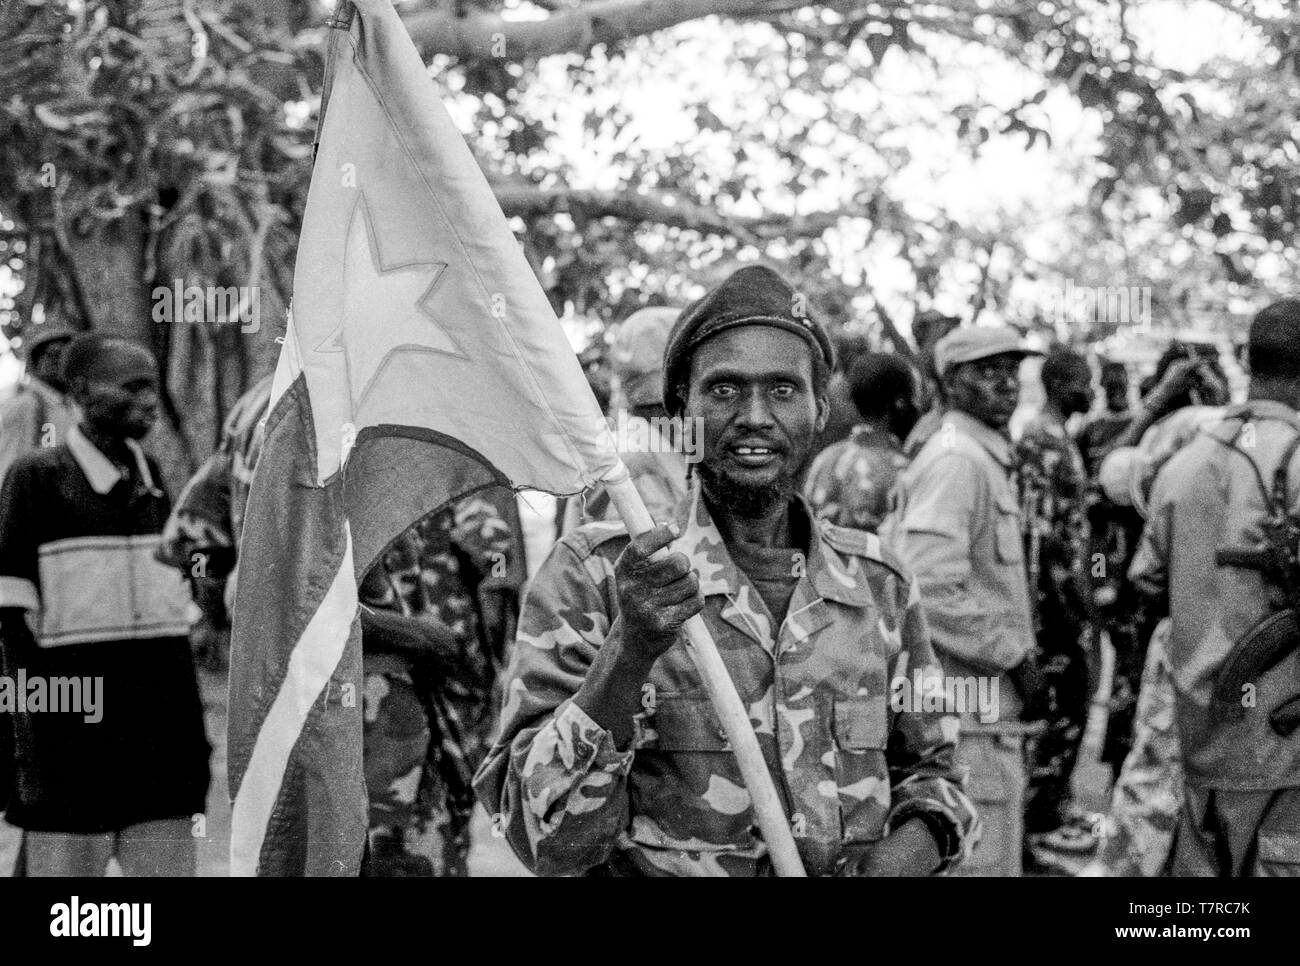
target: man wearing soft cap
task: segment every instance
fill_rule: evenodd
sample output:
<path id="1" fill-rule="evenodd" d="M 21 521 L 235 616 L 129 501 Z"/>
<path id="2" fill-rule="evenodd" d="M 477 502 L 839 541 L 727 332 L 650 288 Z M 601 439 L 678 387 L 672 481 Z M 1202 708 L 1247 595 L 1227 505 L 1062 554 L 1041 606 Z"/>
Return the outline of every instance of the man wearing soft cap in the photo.
<path id="1" fill-rule="evenodd" d="M 1012 328 L 967 327 L 951 332 L 936 345 L 935 360 L 948 405 L 942 422 L 898 481 L 898 504 L 880 531 L 919 583 L 933 644 L 947 675 L 955 677 L 993 677 L 998 686 L 999 720 L 979 721 L 967 710 L 963 715 L 958 760 L 970 769 L 970 785 L 986 831 L 965 870 L 975 874 L 1020 875 L 1025 767 L 1020 745 L 1024 728 L 1017 722 L 1022 701 L 1032 698 L 1039 686 L 1019 505 L 1012 480 L 1013 456 L 1007 427 L 1019 401 L 1019 366 L 1029 351 Z"/>
<path id="2" fill-rule="evenodd" d="M 704 444 L 695 487 L 674 509 L 673 521 L 631 540 L 620 523 L 593 523 L 564 536 L 538 572 L 525 600 L 497 743 L 476 778 L 476 792 L 521 860 L 539 874 L 769 876 L 773 870 L 739 768 L 679 631 L 689 617 L 701 613 L 749 716 L 809 874 L 924 875 L 952 867 L 965 855 L 977 821 L 952 762 L 957 721 L 910 701 L 897 710 L 889 697 L 894 678 L 939 675 L 915 583 L 874 535 L 817 522 L 794 486 L 827 413 L 826 390 L 833 350 L 825 332 L 793 289 L 770 268 L 743 268 L 685 311 L 670 336 L 664 358 L 664 405 L 669 414 L 702 420 Z"/>

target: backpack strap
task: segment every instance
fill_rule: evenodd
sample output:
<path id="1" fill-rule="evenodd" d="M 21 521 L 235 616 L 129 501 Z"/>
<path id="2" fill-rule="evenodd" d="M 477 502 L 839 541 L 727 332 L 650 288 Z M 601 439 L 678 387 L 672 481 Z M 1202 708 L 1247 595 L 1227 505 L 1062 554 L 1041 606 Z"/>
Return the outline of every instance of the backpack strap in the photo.
<path id="1" fill-rule="evenodd" d="M 1288 491 L 1288 475 L 1289 467 L 1297 451 L 1300 447 L 1300 431 L 1292 440 L 1284 452 L 1275 471 L 1274 477 L 1273 498 L 1274 503 L 1273 512 L 1289 513 L 1290 503 Z"/>

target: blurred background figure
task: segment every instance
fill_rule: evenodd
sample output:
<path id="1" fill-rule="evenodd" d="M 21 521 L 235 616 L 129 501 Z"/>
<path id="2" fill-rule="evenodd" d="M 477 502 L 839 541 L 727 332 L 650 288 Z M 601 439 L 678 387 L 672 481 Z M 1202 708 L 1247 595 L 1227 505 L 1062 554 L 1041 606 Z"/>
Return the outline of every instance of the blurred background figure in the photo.
<path id="1" fill-rule="evenodd" d="M 617 328 L 610 351 L 611 387 L 609 410 L 621 455 L 632 480 L 654 519 L 662 520 L 686 493 L 688 468 L 682 435 L 670 427 L 681 426 L 680 419 L 670 422 L 663 404 L 663 361 L 668 335 L 681 310 L 670 307 L 650 307 L 637 310 Z M 562 534 L 588 522 L 611 519 L 617 516 L 603 488 L 565 501 Z"/>
<path id="2" fill-rule="evenodd" d="M 263 422 L 270 399 L 273 377 L 267 374 L 237 400 L 223 424 L 221 443 L 183 488 L 166 523 L 157 558 L 179 570 L 188 582 L 203 616 L 190 631 L 200 665 L 221 673 L 227 668 L 238 555 L 237 548 L 253 474 L 264 436 Z"/>
<path id="3" fill-rule="evenodd" d="M 1174 717 L 1174 688 L 1167 651 L 1170 621 L 1152 601 L 1138 591 L 1124 569 L 1132 560 L 1143 529 L 1150 490 L 1157 472 L 1204 427 L 1219 421 L 1225 410 L 1217 407 L 1186 407 L 1167 414 L 1144 434 L 1139 444 L 1112 450 L 1099 467 L 1094 489 L 1110 520 L 1123 522 L 1123 540 L 1113 540 L 1103 563 L 1105 580 L 1096 582 L 1101 624 L 1115 651 L 1109 718 L 1100 760 L 1111 767 L 1114 777 L 1106 824 L 1106 837 L 1096 858 L 1079 873 L 1086 876 L 1158 876 L 1166 873 L 1172 853 L 1174 832 L 1183 801 L 1183 769 Z M 1162 381 L 1158 394 L 1151 392 L 1143 404 L 1162 409 L 1162 399 L 1179 397 L 1177 371 Z M 1115 594 L 1103 597 L 1100 589 L 1114 586 Z"/>
<path id="4" fill-rule="evenodd" d="M 1134 582 L 1171 616 L 1167 654 L 1175 694 L 1174 711 L 1184 773 L 1184 801 L 1175 838 L 1171 874 L 1206 876 L 1294 876 L 1300 873 L 1300 673 L 1300 566 L 1296 562 L 1300 541 L 1300 371 L 1300 299 L 1276 301 L 1257 314 L 1250 327 L 1248 400 L 1227 409 L 1221 421 L 1203 429 L 1156 474 L 1149 501 L 1148 525 L 1130 571 Z M 1198 378 L 1188 389 L 1194 400 L 1208 390 Z"/>
<path id="5" fill-rule="evenodd" d="M 365 577 L 360 588 L 363 640 L 363 757 L 369 801 L 370 854 L 365 876 L 466 876 L 474 798 L 470 781 L 488 747 L 501 697 L 496 683 L 513 639 L 523 578 L 522 546 L 512 494 L 501 488 L 470 495 L 438 510 L 403 533 Z"/>
<path id="6" fill-rule="evenodd" d="M 813 452 L 817 453 L 848 438 L 854 428 L 859 424 L 861 417 L 853 398 L 851 371 L 856 360 L 873 351 L 866 338 L 859 334 L 841 333 L 834 338 L 835 352 L 831 377 L 827 386 L 828 416 L 826 424 L 814 439 Z M 805 474 L 812 468 L 806 467 Z"/>
<path id="7" fill-rule="evenodd" d="M 945 389 L 935 362 L 935 348 L 938 342 L 961 325 L 960 317 L 945 315 L 933 310 L 920 312 L 913 322 L 912 331 L 913 338 L 917 345 L 922 377 L 922 415 L 904 442 L 904 451 L 910 459 L 914 457 L 940 424 L 946 408 Z"/>
<path id="8" fill-rule="evenodd" d="M 1088 853 L 1095 847 L 1092 817 L 1073 807 L 1070 786 L 1088 716 L 1091 594 L 1086 568 L 1089 543 L 1085 501 L 1086 477 L 1081 456 L 1067 429 L 1067 421 L 1092 407 L 1092 373 L 1085 356 L 1068 347 L 1057 347 L 1047 355 L 1039 372 L 1045 396 L 1044 408 L 1025 425 L 1015 450 L 1028 576 L 1034 608 L 1034 628 L 1044 685 L 1026 716 L 1043 720 L 1046 728 L 1033 744 L 1024 824 L 1030 863 L 1041 864 L 1041 852 Z"/>
<path id="9" fill-rule="evenodd" d="M 815 512 L 839 526 L 875 532 L 889 509 L 889 501 L 898 475 L 907 465 L 902 444 L 920 417 L 921 389 L 912 367 L 896 354 L 869 353 L 856 359 L 850 367 L 849 382 L 853 401 L 861 420 L 853 429 L 849 438 L 831 445 L 815 457 L 803 489 Z"/>
<path id="10" fill-rule="evenodd" d="M 1147 646 L 1160 616 L 1127 576 L 1144 527 L 1145 493 L 1156 468 L 1203 425 L 1218 418 L 1229 399 L 1228 385 L 1215 355 L 1172 342 L 1160 356 L 1154 373 L 1146 382 L 1146 393 L 1125 430 L 1102 452 L 1093 486 L 1089 516 L 1096 524 L 1092 563 L 1089 567 L 1098 622 L 1114 652 L 1108 723 L 1100 758 L 1116 775 L 1132 747 L 1134 720 Z M 1138 450 L 1154 455 L 1137 462 L 1134 455 Z M 1130 478 L 1130 467 L 1147 468 Z"/>
<path id="11" fill-rule="evenodd" d="M 953 331 L 936 345 L 935 361 L 949 406 L 937 428 L 899 479 L 897 503 L 881 528 L 881 537 L 894 548 L 919 583 L 930 633 L 945 674 L 975 680 L 994 676 L 1001 709 L 993 720 L 983 720 L 968 709 L 962 713 L 957 759 L 969 772 L 969 789 L 980 811 L 985 833 L 970 859 L 956 874 L 1020 876 L 1022 869 L 1024 799 L 1026 783 L 1023 740 L 1031 729 L 1024 710 L 1035 707 L 1043 684 L 1036 657 L 1030 584 L 1026 574 L 1020 508 L 1015 493 L 1014 454 L 1007 427 L 1019 403 L 1021 362 L 1035 351 L 1023 345 L 1018 332 L 1006 327 L 969 327 Z"/>
<path id="12" fill-rule="evenodd" d="M 125 875 L 190 876 L 196 871 L 196 828 L 201 828 L 210 773 L 202 704 L 187 635 L 192 605 L 181 578 L 153 559 L 170 506 L 158 463 L 139 446 L 160 415 L 156 361 L 142 346 L 120 338 L 85 333 L 68 345 L 63 373 L 79 412 L 78 423 L 61 443 L 25 454 L 11 467 L 0 493 L 0 661 L 7 676 L 26 675 L 29 680 L 77 679 L 81 705 L 53 714 L 40 707 L 1 716 L 0 727 L 11 729 L 13 784 L 0 792 L 9 821 L 23 829 L 26 873 L 32 876 L 103 876 L 114 858 Z"/>
<path id="13" fill-rule="evenodd" d="M 77 332 L 51 323 L 43 323 L 25 341 L 26 359 L 25 377 L 11 397 L 0 403 L 0 482 L 14 461 L 22 454 L 38 447 L 58 445 L 66 441 L 68 431 L 75 423 L 75 406 L 67 396 L 62 371 L 62 360 L 64 351 Z"/>
<path id="14" fill-rule="evenodd" d="M 1087 419 L 1076 438 L 1086 472 L 1090 477 L 1095 475 L 1101 458 L 1116 438 L 1127 429 L 1133 418 L 1133 412 L 1129 397 L 1130 385 L 1127 367 L 1121 362 L 1103 360 L 1101 364 L 1100 383 L 1105 408 Z"/>

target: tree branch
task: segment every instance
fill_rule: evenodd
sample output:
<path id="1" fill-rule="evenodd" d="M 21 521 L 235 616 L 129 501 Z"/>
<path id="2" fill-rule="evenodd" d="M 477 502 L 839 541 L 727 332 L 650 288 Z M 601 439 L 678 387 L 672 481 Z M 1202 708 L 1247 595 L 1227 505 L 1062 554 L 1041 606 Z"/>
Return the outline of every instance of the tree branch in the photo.
<path id="1" fill-rule="evenodd" d="M 571 52 L 586 53 L 599 44 L 612 43 L 648 34 L 708 16 L 747 18 L 773 16 L 813 5 L 802 0 L 597 0 L 552 13 L 540 21 L 507 20 L 495 14 L 472 9 L 460 18 L 447 8 L 414 11 L 402 18 L 422 55 L 442 54 L 469 59 L 493 56 L 521 60 Z"/>
<path id="2" fill-rule="evenodd" d="M 733 237 L 750 245 L 774 238 L 818 237 L 842 218 L 867 217 L 867 205 L 855 211 L 840 209 L 795 216 L 771 215 L 752 217 L 729 216 L 691 202 L 664 196 L 656 197 L 639 193 L 565 188 L 544 189 L 515 183 L 499 183 L 492 186 L 505 215 L 526 220 L 566 212 L 591 218 L 608 217 Z"/>

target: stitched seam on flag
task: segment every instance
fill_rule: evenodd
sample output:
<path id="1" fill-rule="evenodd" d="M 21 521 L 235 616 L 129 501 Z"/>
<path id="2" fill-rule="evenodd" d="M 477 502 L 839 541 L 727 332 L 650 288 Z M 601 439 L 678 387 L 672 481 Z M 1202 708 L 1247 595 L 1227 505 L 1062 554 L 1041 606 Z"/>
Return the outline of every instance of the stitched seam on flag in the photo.
<path id="1" fill-rule="evenodd" d="M 266 416 L 263 435 L 264 445 L 269 444 L 274 429 L 290 415 L 290 409 L 297 413 L 315 484 L 314 488 L 324 488 L 326 482 L 315 479 L 319 472 L 319 463 L 314 426 L 315 415 L 312 409 L 305 374 L 300 370 Z M 291 485 L 304 485 L 297 478 L 297 466 L 291 468 Z M 249 501 L 252 496 L 250 487 Z M 302 410 L 298 405 L 305 406 Z"/>
<path id="2" fill-rule="evenodd" d="M 474 262 L 470 259 L 454 220 L 449 217 L 421 167 L 414 160 L 414 156 L 401 132 L 393 122 L 387 103 L 359 57 L 355 37 L 350 36 L 349 41 L 353 51 L 353 64 L 359 76 L 363 79 L 382 108 L 385 120 L 418 177 L 425 184 L 427 194 L 449 228 L 464 261 L 470 268 L 480 288 L 481 297 L 487 295 L 487 288 Z M 581 468 L 584 476 L 590 476 L 590 470 L 582 456 L 581 450 L 571 438 L 564 421 L 554 412 L 531 367 L 526 363 L 509 327 L 493 316 L 492 322 L 505 336 L 516 358 L 517 363 L 527 375 L 535 396 L 570 451 L 570 457 L 574 465 Z M 435 88 L 434 93 L 442 110 L 446 110 Z M 425 74 L 425 79 L 431 86 L 434 81 Z M 470 162 L 478 167 L 471 154 Z M 396 11 L 386 11 L 394 17 Z"/>
<path id="3" fill-rule="evenodd" d="M 344 521 L 345 545 L 335 577 L 322 601 L 293 648 L 281 686 L 260 725 L 255 743 L 240 781 L 232 811 L 230 875 L 235 876 L 256 875 L 264 843 L 293 753 L 315 704 L 337 668 L 345 652 L 357 606 L 357 593 L 353 569 L 351 532 Z M 344 633 L 330 637 L 331 630 L 341 627 Z M 322 654 L 314 653 L 323 648 L 331 648 Z"/>

